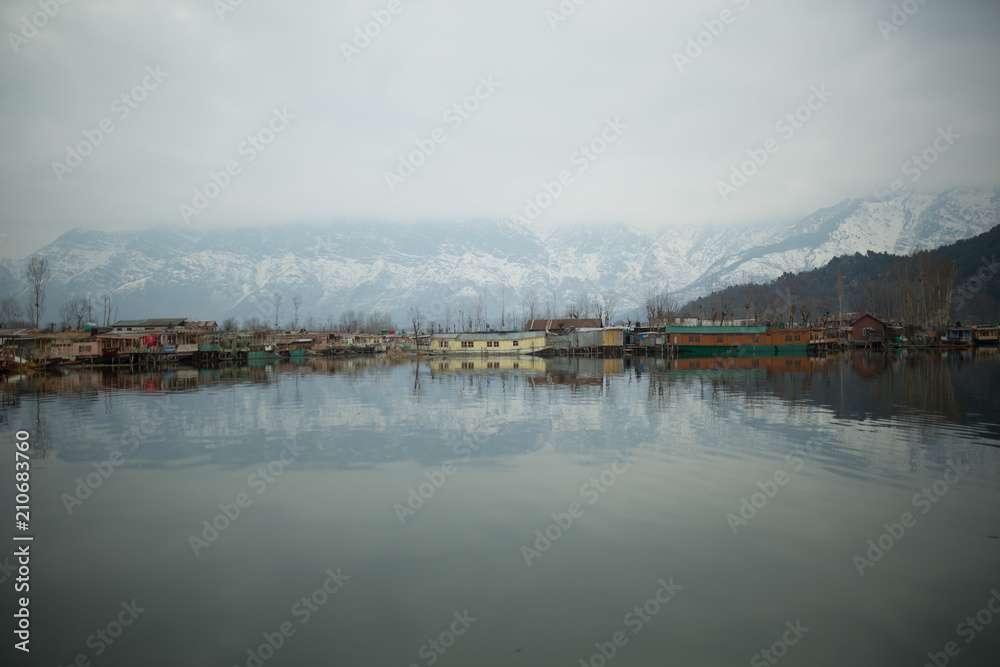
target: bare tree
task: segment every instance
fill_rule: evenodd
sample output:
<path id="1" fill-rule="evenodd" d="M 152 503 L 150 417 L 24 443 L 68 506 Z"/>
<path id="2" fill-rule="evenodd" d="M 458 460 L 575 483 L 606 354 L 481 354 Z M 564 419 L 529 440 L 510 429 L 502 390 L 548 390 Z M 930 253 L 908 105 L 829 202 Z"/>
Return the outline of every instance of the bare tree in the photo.
<path id="1" fill-rule="evenodd" d="M 477 297 L 473 303 L 472 314 L 471 316 L 474 317 L 477 329 L 481 329 L 484 315 L 485 305 L 485 299 L 482 297 Z"/>
<path id="2" fill-rule="evenodd" d="M 33 308 L 32 313 L 34 321 L 34 326 L 38 328 L 41 313 L 44 306 L 46 288 L 50 278 L 50 270 L 47 262 L 43 257 L 37 256 L 33 256 L 29 262 L 26 272 L 26 276 L 30 287 L 33 298 Z"/>
<path id="3" fill-rule="evenodd" d="M 22 316 L 25 310 L 17 297 L 11 296 L 0 301 L 0 321 L 8 326 L 15 326 L 22 322 Z"/>
<path id="4" fill-rule="evenodd" d="M 223 322 L 221 327 L 223 332 L 235 332 L 237 329 L 237 324 L 235 318 L 230 317 Z"/>
<path id="5" fill-rule="evenodd" d="M 605 326 L 609 326 L 615 313 L 616 299 L 614 292 L 610 290 L 607 290 L 604 296 L 603 303 L 603 309 Z"/>
<path id="6" fill-rule="evenodd" d="M 721 308 L 720 297 L 717 287 L 716 279 L 712 278 L 710 282 L 709 290 L 710 292 L 708 299 L 708 307 L 710 314 L 711 324 L 714 324 L 718 317 Z"/>
<path id="7" fill-rule="evenodd" d="M 102 309 L 103 311 L 102 318 L 105 327 L 110 327 L 112 323 L 117 321 L 117 315 L 118 307 L 113 306 L 111 296 L 106 294 L 103 299 Z"/>
<path id="8" fill-rule="evenodd" d="M 274 306 L 275 311 L 274 328 L 277 329 L 279 328 L 279 320 L 280 308 L 283 300 L 283 296 L 280 293 L 276 292 L 272 294 L 272 302 Z"/>
<path id="9" fill-rule="evenodd" d="M 776 288 L 777 293 L 783 302 L 787 316 L 787 322 L 790 327 L 795 317 L 795 305 L 800 279 L 797 275 L 786 275 L 781 279 L 781 285 Z"/>
<path id="10" fill-rule="evenodd" d="M 724 289 L 719 296 L 719 305 L 721 317 L 721 324 L 725 325 L 726 316 L 729 315 L 731 320 L 736 307 L 736 298 L 734 292 L 728 289 Z"/>
<path id="11" fill-rule="evenodd" d="M 390 315 L 382 311 L 374 310 L 366 317 L 362 328 L 365 333 L 377 334 L 384 330 L 389 331 L 395 329 L 395 325 Z"/>
<path id="12" fill-rule="evenodd" d="M 362 315 L 352 309 L 342 313 L 340 320 L 340 330 L 344 333 L 360 333 L 363 326 Z"/>
<path id="13" fill-rule="evenodd" d="M 581 317 L 581 311 L 579 303 L 574 295 L 567 300 L 567 304 L 565 312 L 565 315 L 570 318 L 577 318 Z"/>
<path id="14" fill-rule="evenodd" d="M 529 320 L 533 320 L 537 318 L 537 313 L 539 297 L 535 289 L 532 288 L 527 294 L 524 299 L 528 314 L 527 316 Z"/>
<path id="15" fill-rule="evenodd" d="M 86 320 L 89 310 L 89 302 L 87 298 L 79 296 L 71 299 L 60 308 L 60 315 L 64 328 L 76 330 L 82 330 L 83 324 Z"/>
<path id="16" fill-rule="evenodd" d="M 658 293 L 652 286 L 647 286 L 645 293 L 645 298 L 644 307 L 647 321 L 651 327 L 668 319 L 673 309 L 673 304 L 667 292 Z"/>
<path id="17" fill-rule="evenodd" d="M 590 297 L 590 307 L 596 318 L 600 320 L 603 326 L 608 325 L 605 319 L 604 306 L 599 296 L 596 294 Z"/>
<path id="18" fill-rule="evenodd" d="M 420 308 L 414 305 L 410 307 L 409 314 L 409 319 L 413 327 L 413 332 L 416 336 L 419 332 L 420 327 L 424 320 L 424 316 L 421 312 Z"/>
<path id="19" fill-rule="evenodd" d="M 844 307 L 844 290 L 843 279 L 839 265 L 836 274 L 836 281 L 835 285 L 838 302 L 838 328 L 840 325 L 840 321 L 843 315 Z"/>
<path id="20" fill-rule="evenodd" d="M 243 330 L 248 331 L 260 331 L 267 328 L 267 324 L 259 317 L 255 315 L 244 319 Z"/>
<path id="21" fill-rule="evenodd" d="M 294 312 L 293 329 L 298 330 L 298 315 L 300 307 L 302 303 L 302 299 L 299 294 L 295 294 L 292 301 L 293 305 Z"/>

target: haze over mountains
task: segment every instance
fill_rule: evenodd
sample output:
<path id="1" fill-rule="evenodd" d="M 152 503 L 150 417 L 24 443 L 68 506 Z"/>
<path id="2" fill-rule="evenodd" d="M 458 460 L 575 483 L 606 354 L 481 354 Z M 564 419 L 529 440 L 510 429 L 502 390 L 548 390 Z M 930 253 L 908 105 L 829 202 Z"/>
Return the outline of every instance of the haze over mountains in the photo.
<path id="1" fill-rule="evenodd" d="M 427 322 L 443 322 L 446 308 L 455 321 L 460 305 L 468 312 L 472 302 L 485 294 L 490 324 L 498 325 L 502 302 L 508 314 L 520 315 L 525 298 L 533 291 L 542 311 L 554 296 L 556 312 L 583 295 L 616 294 L 615 319 L 635 313 L 648 293 L 668 291 L 679 304 L 729 284 L 769 281 L 783 274 L 821 267 L 837 256 L 871 251 L 907 254 L 917 249 L 938 247 L 985 232 L 1000 223 L 1000 188 L 909 194 L 886 201 L 848 200 L 792 222 L 707 229 L 665 228 L 644 232 L 623 224 L 568 226 L 543 231 L 502 221 L 476 221 L 460 224 L 405 224 L 358 222 L 277 225 L 236 230 L 154 229 L 138 232 L 103 232 L 74 229 L 39 251 L 52 265 L 44 322 L 56 321 L 59 306 L 75 296 L 91 296 L 99 313 L 101 299 L 109 294 L 120 318 L 173 316 L 203 319 L 273 317 L 272 293 L 283 294 L 282 321 L 291 321 L 293 295 L 302 296 L 299 322 L 336 320 L 345 309 L 388 311 L 402 326 L 412 305 L 423 308 Z M 26 295 L 25 260 L 0 260 L 0 296 Z"/>

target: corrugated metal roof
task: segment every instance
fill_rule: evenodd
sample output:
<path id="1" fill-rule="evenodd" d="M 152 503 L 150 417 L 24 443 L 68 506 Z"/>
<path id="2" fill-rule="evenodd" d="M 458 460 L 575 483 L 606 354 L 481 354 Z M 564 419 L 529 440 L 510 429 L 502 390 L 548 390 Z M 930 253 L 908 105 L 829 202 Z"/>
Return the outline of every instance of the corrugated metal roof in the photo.
<path id="1" fill-rule="evenodd" d="M 714 334 L 719 335 L 745 333 L 765 333 L 768 329 L 764 326 L 675 326 L 665 328 L 665 333 L 670 334 Z"/>
<path id="2" fill-rule="evenodd" d="M 532 338 L 536 338 L 544 336 L 544 332 L 483 332 L 479 333 L 434 334 L 431 340 L 483 341 L 504 340 L 522 340 Z"/>
<path id="3" fill-rule="evenodd" d="M 5 329 L 0 329 L 0 336 L 10 337 L 27 336 L 34 336 L 43 333 L 48 333 L 48 329 L 34 328 L 9 328 Z"/>
<path id="4" fill-rule="evenodd" d="M 153 319 L 129 320 L 121 320 L 114 323 L 112 327 L 130 327 L 143 326 L 147 327 L 162 326 L 180 326 L 188 320 L 185 318 L 151 318 Z"/>
<path id="5" fill-rule="evenodd" d="M 602 324 L 600 318 L 552 318 L 546 319 L 538 318 L 528 322 L 524 328 L 528 331 L 544 331 L 552 329 L 556 330 L 574 328 L 600 328 Z"/>

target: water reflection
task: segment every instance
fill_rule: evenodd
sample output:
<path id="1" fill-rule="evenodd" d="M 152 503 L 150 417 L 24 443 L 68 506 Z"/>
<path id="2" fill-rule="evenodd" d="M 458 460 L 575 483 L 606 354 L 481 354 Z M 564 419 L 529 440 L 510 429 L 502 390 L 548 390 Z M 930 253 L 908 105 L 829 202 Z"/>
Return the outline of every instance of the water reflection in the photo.
<path id="1" fill-rule="evenodd" d="M 303 363 L 134 373 L 104 369 L 72 369 L 56 374 L 27 376 L 8 383 L 7 410 L 22 410 L 37 434 L 36 456 L 52 454 L 71 461 L 95 460 L 120 447 L 121 436 L 146 419 L 155 402 L 136 398 L 166 397 L 180 408 L 168 428 L 186 432 L 180 441 L 163 432 L 147 434 L 132 465 L 153 465 L 200 456 L 240 466 L 267 459 L 270 451 L 245 446 L 247 432 L 283 430 L 298 435 L 312 462 L 344 466 L 411 460 L 433 465 L 447 459 L 450 441 L 489 431 L 494 442 L 476 452 L 476 458 L 532 452 L 546 446 L 558 450 L 566 435 L 617 423 L 623 443 L 657 438 L 658 429 L 685 419 L 686 403 L 696 396 L 716 419 L 738 419 L 749 427 L 813 428 L 840 420 L 913 424 L 926 433 L 948 425 L 986 445 L 996 446 L 1000 435 L 997 417 L 998 362 L 995 353 L 923 353 L 899 354 L 857 353 L 825 357 L 568 359 L 511 358 L 390 361 L 385 358 L 314 359 Z M 101 414 L 106 433 L 86 438 L 66 437 L 81 419 Z M 573 438 L 573 452 L 606 446 L 584 436 Z M 56 417 L 71 416 L 47 424 L 46 408 L 56 396 L 61 398 Z M 50 435 L 61 432 L 53 448 Z"/>
<path id="2" fill-rule="evenodd" d="M 439 664 L 524 665 L 578 664 L 622 626 L 624 613 L 647 600 L 661 579 L 673 578 L 685 588 L 610 664 L 744 664 L 797 617 L 813 630 L 782 664 L 916 664 L 951 638 L 956 622 L 979 608 L 995 584 L 1000 432 L 997 425 L 1000 366 L 995 354 L 927 354 L 707 359 L 491 359 L 441 360 L 336 359 L 251 367 L 140 373 L 80 369 L 14 380 L 6 386 L 3 428 L 30 430 L 35 454 L 33 516 L 38 523 L 37 623 L 46 641 L 34 656 L 48 664 L 69 664 L 124 600 L 135 598 L 148 609 L 99 664 L 248 665 L 247 651 L 291 617 L 292 606 L 340 566 L 352 577 L 266 665 L 424 665 L 418 650 L 466 608 L 479 619 Z M 851 559 L 912 504 L 911 497 L 940 478 L 955 460 L 971 470 L 864 579 L 858 576 Z M 737 536 L 724 518 L 780 471 L 791 477 Z M 529 568 L 520 550 L 575 502 L 586 509 Z M 66 506 L 65 497 L 115 453 L 123 461 L 82 506 Z M 189 543 L 242 492 L 251 500 L 195 555 Z M 589 505 L 581 492 L 624 457 L 636 462 Z M 970 664 L 1000 648 L 1000 634 L 985 633 L 961 656 Z M 418 513 L 401 521 L 395 505 L 410 502 Z M 424 484 L 421 503 L 410 498 Z"/>

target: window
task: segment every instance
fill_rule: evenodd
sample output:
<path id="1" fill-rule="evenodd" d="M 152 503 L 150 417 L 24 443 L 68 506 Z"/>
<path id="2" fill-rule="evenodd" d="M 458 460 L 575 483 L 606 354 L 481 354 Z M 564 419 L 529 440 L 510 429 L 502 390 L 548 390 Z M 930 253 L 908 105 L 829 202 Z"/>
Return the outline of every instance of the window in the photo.
<path id="1" fill-rule="evenodd" d="M 470 348 L 474 347 L 474 342 L 472 341 L 462 341 L 461 343 L 461 347 L 464 348 Z"/>
<path id="2" fill-rule="evenodd" d="M 754 343 L 758 343 L 759 341 L 759 337 L 755 336 L 751 338 L 751 342 Z"/>
<path id="3" fill-rule="evenodd" d="M 487 365 L 487 369 L 499 369 L 500 365 L 499 362 L 488 362 Z"/>
<path id="4" fill-rule="evenodd" d="M 700 336 L 696 336 L 695 338 L 695 342 L 700 342 Z"/>
<path id="5" fill-rule="evenodd" d="M 786 335 L 785 337 L 785 341 L 787 342 L 791 342 L 792 340 L 792 336 L 790 335 Z"/>
<path id="6" fill-rule="evenodd" d="M 514 370 L 515 369 L 519 369 L 519 364 L 518 362 L 514 362 L 512 366 Z"/>
<path id="7" fill-rule="evenodd" d="M 518 340 L 514 340 L 513 342 L 512 340 L 512 346 L 515 347 L 519 347 L 519 342 Z"/>
<path id="8" fill-rule="evenodd" d="M 446 341 L 442 340 L 443 341 L 439 341 L 439 347 L 441 348 L 445 348 L 448 346 Z"/>
<path id="9" fill-rule="evenodd" d="M 470 370 L 475 369 L 475 362 L 462 362 L 461 365 L 462 369 Z"/>
<path id="10" fill-rule="evenodd" d="M 723 337 L 719 336 L 716 341 L 718 343 L 723 343 Z"/>
<path id="11" fill-rule="evenodd" d="M 695 341 L 695 337 L 693 336 L 689 336 L 689 338 L 688 342 L 693 342 Z"/>

